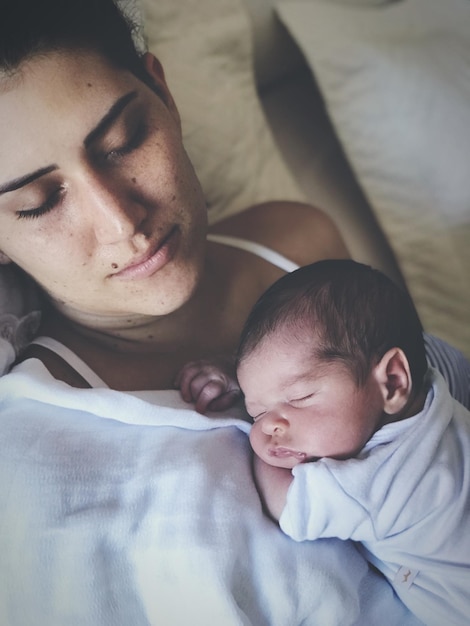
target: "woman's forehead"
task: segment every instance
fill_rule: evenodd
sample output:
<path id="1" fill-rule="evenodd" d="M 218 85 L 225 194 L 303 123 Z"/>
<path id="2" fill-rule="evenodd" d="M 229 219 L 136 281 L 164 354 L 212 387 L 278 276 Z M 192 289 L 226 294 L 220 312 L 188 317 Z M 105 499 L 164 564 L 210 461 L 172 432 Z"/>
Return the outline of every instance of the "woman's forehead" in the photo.
<path id="1" fill-rule="evenodd" d="M 76 91 L 82 91 L 82 96 L 87 95 L 87 91 L 93 88 L 95 93 L 105 93 L 109 86 L 125 81 L 136 81 L 135 77 L 131 73 L 117 67 L 100 54 L 92 50 L 72 49 L 64 49 L 38 55 L 23 62 L 13 74 L 0 74 L 0 104 L 2 96 L 28 93 L 32 100 L 42 99 L 52 106 L 60 101 L 69 94 L 76 96 Z"/>
<path id="2" fill-rule="evenodd" d="M 99 55 L 89 52 L 61 51 L 38 57 L 22 65 L 19 71 L 12 77 L 2 79 L 3 88 L 0 92 L 0 162 L 1 180 L 20 176 L 23 170 L 34 170 L 57 160 L 57 155 L 67 143 L 81 142 L 104 114 L 124 94 L 139 87 L 140 83 L 131 73 L 115 68 Z"/>

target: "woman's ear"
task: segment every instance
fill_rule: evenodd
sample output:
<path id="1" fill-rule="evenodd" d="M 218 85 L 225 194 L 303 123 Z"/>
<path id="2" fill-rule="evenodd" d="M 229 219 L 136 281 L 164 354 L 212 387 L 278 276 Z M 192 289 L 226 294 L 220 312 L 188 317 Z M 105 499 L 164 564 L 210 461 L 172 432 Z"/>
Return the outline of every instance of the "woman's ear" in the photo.
<path id="1" fill-rule="evenodd" d="M 168 88 L 163 67 L 161 63 L 151 52 L 145 52 L 142 57 L 142 62 L 146 72 L 150 79 L 151 86 L 153 86 L 156 92 L 161 98 L 167 106 L 179 125 L 181 125 L 179 113 L 173 98 Z"/>
<path id="2" fill-rule="evenodd" d="M 384 412 L 390 415 L 398 414 L 408 404 L 412 389 L 412 382 L 410 369 L 408 361 L 403 351 L 398 348 L 392 348 L 384 355 L 374 370 L 375 377 L 379 384 L 382 394 L 384 402 Z"/>
<path id="3" fill-rule="evenodd" d="M 146 72 L 153 81 L 159 84 L 163 84 L 167 90 L 167 88 L 164 70 L 162 65 L 160 61 L 150 52 L 145 52 L 141 58 Z"/>
<path id="4" fill-rule="evenodd" d="M 1 250 L 0 252 L 0 265 L 7 265 L 11 263 L 12 262 L 10 258 L 4 253 Z"/>

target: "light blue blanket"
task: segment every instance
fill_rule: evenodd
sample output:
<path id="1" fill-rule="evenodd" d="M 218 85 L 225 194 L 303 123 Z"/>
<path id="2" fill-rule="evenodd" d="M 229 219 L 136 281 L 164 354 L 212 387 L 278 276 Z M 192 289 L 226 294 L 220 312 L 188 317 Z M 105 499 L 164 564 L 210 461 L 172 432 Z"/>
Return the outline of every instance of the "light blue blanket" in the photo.
<path id="1" fill-rule="evenodd" d="M 277 526 L 263 515 L 251 473 L 251 454 L 247 436 L 249 425 L 236 417 L 206 418 L 187 408 L 176 392 L 129 394 L 106 389 L 76 390 L 52 379 L 40 363 L 31 359 L 0 380 L 0 625 L 5 626 L 175 626 L 242 625 L 265 626 L 337 626 L 383 624 L 387 626 L 416 626 L 417 622 L 402 606 L 386 582 L 370 569 L 352 544 L 329 539 L 299 544 L 284 536 Z"/>

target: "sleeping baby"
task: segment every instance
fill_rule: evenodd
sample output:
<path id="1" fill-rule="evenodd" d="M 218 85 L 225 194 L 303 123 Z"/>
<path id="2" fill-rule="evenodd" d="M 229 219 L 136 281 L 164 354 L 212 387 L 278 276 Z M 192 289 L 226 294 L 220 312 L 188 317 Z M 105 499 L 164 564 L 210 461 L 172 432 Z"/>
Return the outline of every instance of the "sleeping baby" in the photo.
<path id="1" fill-rule="evenodd" d="M 255 478 L 266 510 L 296 542 L 330 536 L 358 541 L 367 559 L 385 575 L 401 599 L 426 625 L 468 624 L 470 613 L 470 411 L 452 397 L 442 375 L 427 364 L 421 324 L 410 297 L 381 272 L 350 260 L 329 260 L 303 267 L 281 278 L 258 301 L 244 326 L 236 359 L 236 379 L 228 367 L 206 361 L 189 363 L 176 379 L 184 400 L 195 402 L 197 410 L 217 410 L 225 408 L 243 393 L 246 409 L 253 421 L 249 439 L 255 452 Z"/>

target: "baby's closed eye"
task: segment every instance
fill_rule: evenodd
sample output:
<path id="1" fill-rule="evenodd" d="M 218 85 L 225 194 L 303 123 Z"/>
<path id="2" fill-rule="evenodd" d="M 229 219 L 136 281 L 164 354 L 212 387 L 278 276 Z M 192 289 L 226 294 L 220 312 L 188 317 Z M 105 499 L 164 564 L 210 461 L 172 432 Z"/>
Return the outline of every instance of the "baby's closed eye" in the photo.
<path id="1" fill-rule="evenodd" d="M 289 400 L 289 404 L 295 408 L 296 407 L 301 407 L 307 405 L 314 398 L 315 394 L 314 392 L 308 394 L 301 397 L 295 398 Z"/>

